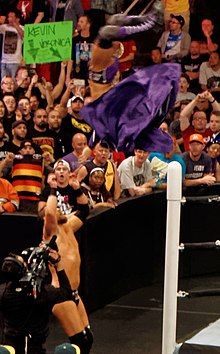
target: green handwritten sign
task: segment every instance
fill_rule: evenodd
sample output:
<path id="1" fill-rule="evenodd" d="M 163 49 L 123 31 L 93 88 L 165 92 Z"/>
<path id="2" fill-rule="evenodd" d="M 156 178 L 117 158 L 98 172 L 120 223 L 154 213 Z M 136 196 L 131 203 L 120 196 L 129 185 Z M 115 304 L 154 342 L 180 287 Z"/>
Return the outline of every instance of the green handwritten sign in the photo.
<path id="1" fill-rule="evenodd" d="M 72 51 L 72 34 L 73 28 L 72 21 L 65 21 L 61 22 L 54 22 L 24 25 L 24 45 L 23 54 L 26 64 L 38 63 L 42 63 L 57 62 L 65 60 L 70 60 Z"/>

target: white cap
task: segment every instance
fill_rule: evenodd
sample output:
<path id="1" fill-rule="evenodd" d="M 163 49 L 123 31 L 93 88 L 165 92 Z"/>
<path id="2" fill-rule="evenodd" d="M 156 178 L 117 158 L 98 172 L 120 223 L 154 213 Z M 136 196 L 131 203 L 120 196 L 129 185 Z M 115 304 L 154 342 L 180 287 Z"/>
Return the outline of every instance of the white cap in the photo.
<path id="1" fill-rule="evenodd" d="M 82 96 L 76 95 L 78 96 L 74 96 L 69 99 L 67 103 L 67 107 L 68 109 L 71 105 L 71 102 L 77 100 L 75 99 L 81 100 L 84 104 L 84 98 Z"/>

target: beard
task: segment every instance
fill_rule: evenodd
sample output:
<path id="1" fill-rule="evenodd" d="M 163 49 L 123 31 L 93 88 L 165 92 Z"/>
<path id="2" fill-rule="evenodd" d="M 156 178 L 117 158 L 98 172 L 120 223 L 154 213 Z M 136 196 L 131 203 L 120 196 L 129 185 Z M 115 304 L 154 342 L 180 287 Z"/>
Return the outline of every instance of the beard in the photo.
<path id="1" fill-rule="evenodd" d="M 25 137 L 24 137 L 17 135 L 16 138 L 17 140 L 21 141 L 25 140 Z"/>
<path id="2" fill-rule="evenodd" d="M 48 124 L 46 123 L 40 123 L 40 124 L 36 126 L 40 129 L 44 129 L 48 127 Z"/>

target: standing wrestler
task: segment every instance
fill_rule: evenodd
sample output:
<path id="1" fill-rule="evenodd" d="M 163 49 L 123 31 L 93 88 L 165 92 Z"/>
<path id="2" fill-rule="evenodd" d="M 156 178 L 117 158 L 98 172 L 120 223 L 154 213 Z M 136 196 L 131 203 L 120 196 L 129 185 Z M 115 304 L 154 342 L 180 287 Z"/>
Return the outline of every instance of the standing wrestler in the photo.
<path id="1" fill-rule="evenodd" d="M 57 244 L 63 260 L 64 268 L 69 279 L 73 293 L 73 301 L 67 301 L 56 306 L 56 304 L 53 309 L 53 313 L 58 319 L 65 332 L 69 338 L 70 342 L 79 346 L 81 350 L 81 354 L 89 354 L 92 344 L 93 338 L 85 308 L 81 299 L 78 294 L 78 290 L 80 281 L 80 256 L 78 243 L 74 235 L 75 232 L 82 226 L 85 219 L 89 212 L 88 204 L 85 204 L 84 209 L 81 209 L 67 216 L 62 215 L 58 210 L 56 193 L 57 183 L 52 174 L 48 179 L 48 182 L 51 188 L 49 196 L 47 200 L 45 214 L 43 234 L 43 239 L 46 241 L 50 240 L 53 235 L 57 235 Z M 77 191 L 78 195 L 83 194 L 80 188 L 80 185 L 73 173 L 70 178 L 70 183 Z M 55 273 L 52 271 L 53 280 L 52 281 L 54 286 L 58 286 L 58 280 Z"/>

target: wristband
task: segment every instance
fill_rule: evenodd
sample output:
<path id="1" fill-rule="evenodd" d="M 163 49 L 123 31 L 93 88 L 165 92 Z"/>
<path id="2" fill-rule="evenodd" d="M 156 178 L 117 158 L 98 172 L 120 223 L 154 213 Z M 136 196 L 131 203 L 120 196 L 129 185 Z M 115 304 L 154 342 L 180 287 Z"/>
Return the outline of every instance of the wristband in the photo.
<path id="1" fill-rule="evenodd" d="M 76 197 L 80 197 L 83 193 L 81 189 L 81 188 L 74 190 Z"/>
<path id="2" fill-rule="evenodd" d="M 213 101 L 210 101 L 211 104 L 215 102 L 216 100 L 214 97 Z"/>
<path id="3" fill-rule="evenodd" d="M 156 178 L 156 188 L 158 189 L 162 188 L 162 180 L 158 178 L 157 180 Z"/>
<path id="4" fill-rule="evenodd" d="M 50 191 L 50 195 L 55 196 L 56 196 L 56 194 L 57 188 L 51 188 Z"/>

